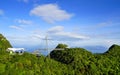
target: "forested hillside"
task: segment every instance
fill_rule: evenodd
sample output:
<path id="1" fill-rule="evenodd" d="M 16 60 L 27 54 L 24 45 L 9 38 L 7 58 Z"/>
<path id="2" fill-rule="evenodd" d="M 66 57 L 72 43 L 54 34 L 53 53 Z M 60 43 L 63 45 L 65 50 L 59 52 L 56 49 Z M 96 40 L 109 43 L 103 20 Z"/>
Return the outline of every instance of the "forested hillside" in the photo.
<path id="1" fill-rule="evenodd" d="M 42 56 L 44 55 L 38 56 L 34 55 L 30 53 L 25 52 L 23 55 L 15 54 L 17 55 L 10 55 L 7 51 L 6 53 L 6 48 L 11 46 L 7 40 L 1 35 L 2 37 L 0 41 L 0 45 L 2 49 L 1 51 L 0 49 L 0 75 L 120 75 L 120 46 L 118 45 L 112 45 L 107 52 L 106 52 L 102 54 L 94 54 L 82 48 L 65 48 L 68 46 L 62 45 L 57 48 L 61 48 L 62 47 L 66 49 L 64 50 L 55 50 L 50 53 L 50 57 Z M 64 46 L 66 47 L 63 47 Z"/>
<path id="2" fill-rule="evenodd" d="M 120 50 L 120 46 L 116 45 L 113 46 L 108 50 L 109 51 L 103 54 L 93 54 L 90 52 L 82 48 L 69 48 L 65 50 L 52 51 L 50 55 L 51 58 L 47 57 L 41 55 L 40 57 L 36 57 L 35 55 L 29 53 L 25 53 L 22 55 L 10 55 L 4 51 L 4 53 L 1 49 L 0 54 L 0 75 L 69 75 L 104 75 L 119 75 L 120 73 L 120 58 L 119 60 L 120 54 L 119 56 Z M 115 50 L 115 55 L 114 53 Z M 113 55 L 110 54 L 112 53 Z"/>
<path id="3" fill-rule="evenodd" d="M 1 34 L 0 35 L 0 50 L 5 50 L 9 47 L 12 47 L 8 40 Z"/>
<path id="4" fill-rule="evenodd" d="M 106 52 L 102 54 L 93 54 L 90 52 L 82 48 L 69 48 L 67 49 L 66 47 L 66 50 L 52 51 L 50 55 L 51 55 L 51 58 L 55 60 L 68 65 L 69 66 L 71 66 L 74 71 L 74 74 L 79 75 L 79 74 L 86 75 L 120 75 L 120 58 L 119 60 L 120 56 L 120 46 L 116 45 L 112 45 L 107 52 Z"/>

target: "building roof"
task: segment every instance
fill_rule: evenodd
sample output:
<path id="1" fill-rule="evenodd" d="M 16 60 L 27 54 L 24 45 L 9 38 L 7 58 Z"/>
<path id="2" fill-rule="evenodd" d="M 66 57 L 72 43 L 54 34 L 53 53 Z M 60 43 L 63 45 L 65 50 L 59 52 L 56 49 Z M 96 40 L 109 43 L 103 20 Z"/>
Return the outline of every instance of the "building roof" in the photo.
<path id="1" fill-rule="evenodd" d="M 20 50 L 24 51 L 26 49 L 22 48 L 10 48 L 6 49 L 9 51 L 12 50 L 13 52 L 18 51 L 22 51 Z"/>

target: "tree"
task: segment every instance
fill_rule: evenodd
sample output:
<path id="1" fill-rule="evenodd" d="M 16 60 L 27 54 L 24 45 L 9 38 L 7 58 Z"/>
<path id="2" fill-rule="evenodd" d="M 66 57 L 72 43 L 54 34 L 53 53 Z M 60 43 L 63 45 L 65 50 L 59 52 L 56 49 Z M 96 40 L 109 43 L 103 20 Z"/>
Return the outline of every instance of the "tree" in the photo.
<path id="1" fill-rule="evenodd" d="M 55 47 L 58 48 L 67 48 L 69 46 L 65 44 L 59 44 Z"/>

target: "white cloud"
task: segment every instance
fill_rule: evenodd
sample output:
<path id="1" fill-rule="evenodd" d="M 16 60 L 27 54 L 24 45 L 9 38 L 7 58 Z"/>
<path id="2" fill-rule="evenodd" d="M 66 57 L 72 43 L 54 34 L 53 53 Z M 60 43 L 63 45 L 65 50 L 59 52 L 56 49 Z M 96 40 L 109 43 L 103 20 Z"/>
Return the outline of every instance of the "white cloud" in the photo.
<path id="1" fill-rule="evenodd" d="M 21 19 L 16 19 L 15 21 L 14 19 L 15 25 L 9 26 L 9 27 L 14 29 L 21 30 L 25 29 L 25 27 L 29 27 L 33 25 L 33 22 L 29 20 Z"/>
<path id="2" fill-rule="evenodd" d="M 64 30 L 64 27 L 62 26 L 57 26 L 53 27 L 49 29 L 48 30 L 49 33 L 53 32 L 52 33 L 60 32 Z"/>
<path id="3" fill-rule="evenodd" d="M 33 22 L 29 20 L 20 19 L 16 19 L 18 20 L 14 20 L 20 24 L 25 25 L 29 25 L 33 24 Z"/>
<path id="4" fill-rule="evenodd" d="M 52 39 L 53 40 L 48 40 L 49 48 L 55 48 L 55 46 L 59 43 L 63 43 L 67 44 L 71 47 L 77 47 L 92 46 L 104 46 L 108 47 L 112 45 L 113 43 L 118 44 L 120 44 L 119 39 L 118 40 L 114 39 L 104 39 L 100 37 L 101 38 L 90 38 L 87 36 L 86 36 L 79 34 L 67 31 L 65 29 L 63 26 L 57 26 L 53 27 L 49 29 L 48 30 L 48 39 Z M 22 35 L 24 34 L 20 35 L 18 33 L 18 36 L 12 36 L 11 34 L 11 37 L 7 37 L 11 40 L 9 41 L 13 43 L 11 44 L 17 45 L 15 44 L 25 46 L 27 45 L 31 47 L 33 46 L 37 46 L 41 47 L 42 46 L 46 47 L 45 40 L 42 39 L 44 39 L 46 35 L 45 32 L 44 32 L 41 30 L 33 30 L 35 31 L 30 31 L 32 32 L 28 34 L 30 35 Z M 22 30 L 21 29 L 21 28 L 15 26 L 11 26 L 11 28 L 18 29 Z M 32 43 L 29 43 L 30 39 Z"/>
<path id="5" fill-rule="evenodd" d="M 0 15 L 4 15 L 4 11 L 0 9 Z"/>
<path id="6" fill-rule="evenodd" d="M 44 20 L 50 23 L 53 23 L 57 21 L 61 21 L 70 19 L 73 15 L 74 14 L 70 14 L 68 13 L 64 10 L 60 9 L 60 7 L 56 4 L 43 4 L 45 5 L 40 5 L 34 8 L 30 11 L 30 15 L 34 15 L 40 17 Z"/>
<path id="7" fill-rule="evenodd" d="M 62 26 L 55 26 L 55 27 L 48 29 L 48 32 L 49 36 L 53 38 L 53 39 L 60 40 L 64 40 L 71 41 L 80 40 L 89 39 L 89 37 L 75 33 L 69 32 L 64 31 L 64 27 Z"/>
<path id="8" fill-rule="evenodd" d="M 59 43 L 64 43 L 70 45 L 71 40 L 73 44 L 73 42 L 83 41 L 89 37 L 83 35 L 77 34 L 70 32 L 66 32 L 63 26 L 57 26 L 53 27 L 49 29 L 48 30 L 47 34 L 44 32 L 40 30 L 37 30 L 39 29 L 30 32 L 29 35 L 20 35 L 13 37 L 8 36 L 10 37 L 8 37 L 13 44 L 16 45 L 16 44 L 19 45 L 25 45 L 23 46 L 28 45 L 34 46 L 37 45 L 35 46 L 41 45 L 39 46 L 43 45 L 46 46 L 45 43 L 46 43 L 45 40 L 43 40 L 48 33 L 48 39 L 52 39 L 48 41 L 50 47 L 54 47 Z M 18 26 L 9 26 L 12 28 L 19 30 L 24 30 Z M 32 43 L 28 43 L 29 41 L 30 39 Z"/>
<path id="9" fill-rule="evenodd" d="M 49 35 L 53 35 L 52 36 L 57 38 L 59 40 L 65 40 L 69 41 L 82 40 L 89 39 L 89 37 L 78 34 L 70 32 L 66 32 L 62 31 L 64 32 L 59 32 L 51 34 Z"/>
<path id="10" fill-rule="evenodd" d="M 10 28 L 18 30 L 22 30 L 23 32 L 23 28 L 22 28 L 18 26 L 13 25 L 8 27 L 10 27 Z"/>
<path id="11" fill-rule="evenodd" d="M 44 39 L 45 37 L 45 33 L 44 33 L 40 30 L 35 30 L 31 32 L 33 33 L 32 34 L 31 37 L 37 39 Z"/>

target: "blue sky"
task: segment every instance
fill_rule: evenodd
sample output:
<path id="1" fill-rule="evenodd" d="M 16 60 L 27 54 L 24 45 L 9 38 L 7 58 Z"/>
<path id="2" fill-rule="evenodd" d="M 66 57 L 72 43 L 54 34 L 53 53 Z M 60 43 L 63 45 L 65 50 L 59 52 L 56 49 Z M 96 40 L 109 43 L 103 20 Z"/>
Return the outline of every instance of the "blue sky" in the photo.
<path id="1" fill-rule="evenodd" d="M 15 47 L 30 46 L 28 47 L 37 46 L 42 46 L 45 44 L 43 40 L 44 39 L 46 35 L 51 39 L 49 45 L 54 47 L 55 46 L 59 43 L 65 43 L 69 45 L 71 47 L 76 47 L 95 46 L 103 46 L 108 47 L 113 44 L 120 44 L 120 4 L 120 0 L 2 0 L 0 3 L 0 33 L 4 34 L 5 36 L 12 44 Z"/>

